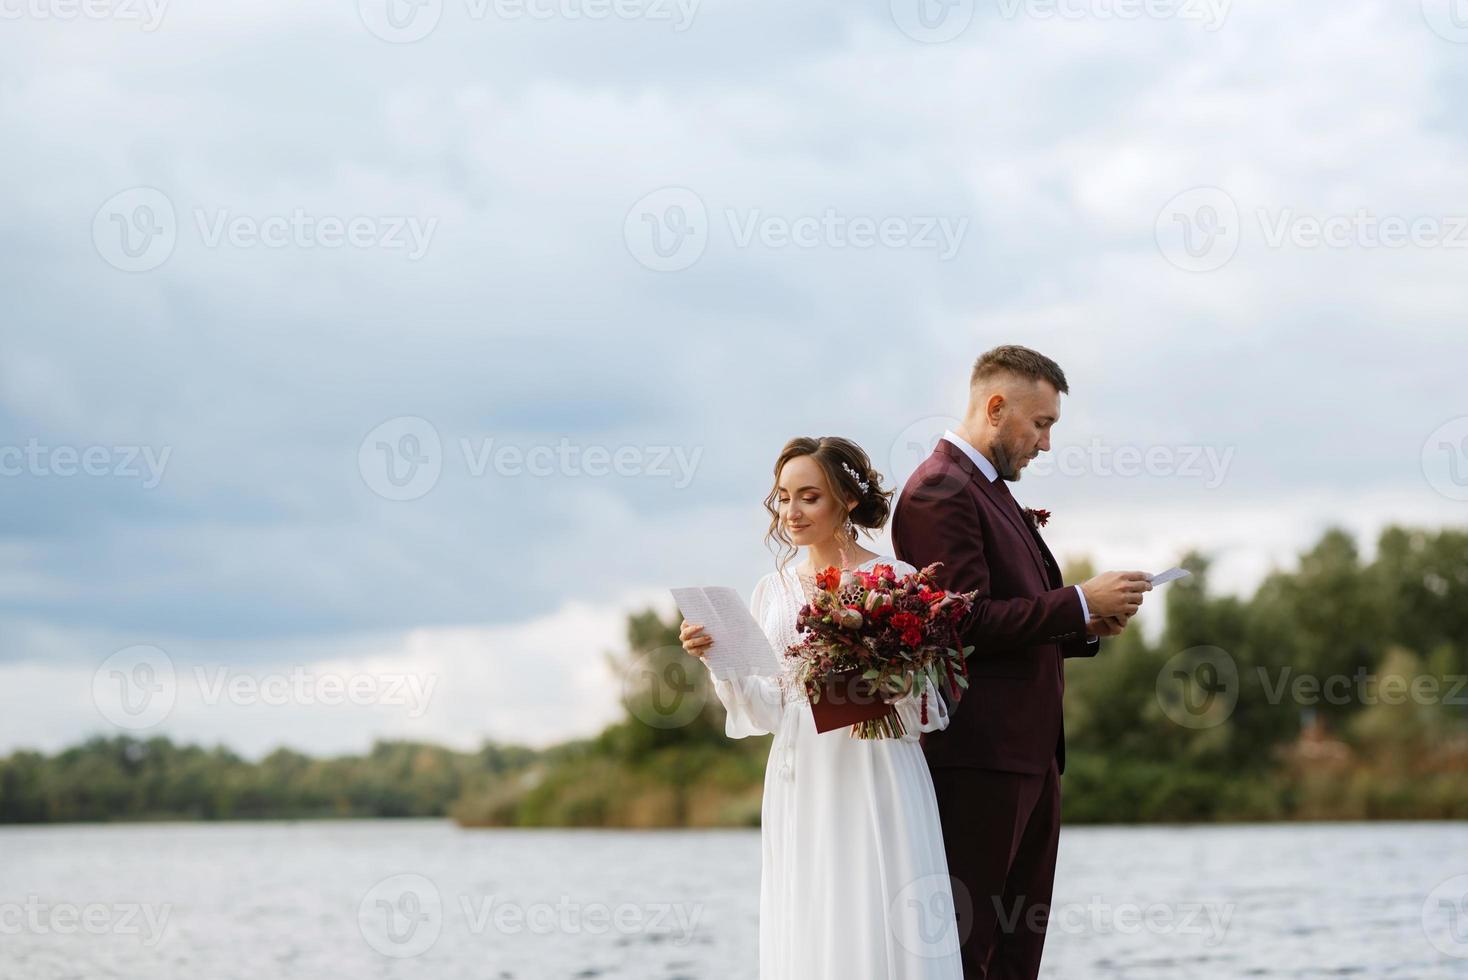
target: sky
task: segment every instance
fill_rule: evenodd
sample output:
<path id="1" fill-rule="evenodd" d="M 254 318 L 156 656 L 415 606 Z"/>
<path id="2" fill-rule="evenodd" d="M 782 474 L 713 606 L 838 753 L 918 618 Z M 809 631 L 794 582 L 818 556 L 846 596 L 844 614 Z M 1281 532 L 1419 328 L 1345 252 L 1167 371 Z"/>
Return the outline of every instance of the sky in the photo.
<path id="1" fill-rule="evenodd" d="M 542 745 L 595 732 L 618 716 L 625 617 L 689 583 L 749 587 L 772 566 L 762 505 L 778 450 L 792 435 L 846 435 L 897 488 L 963 409 L 972 360 L 997 343 L 1026 343 L 1059 361 L 1071 381 L 1052 448 L 1014 488 L 1020 502 L 1053 511 L 1045 538 L 1061 556 L 1156 572 L 1197 548 L 1214 558 L 1213 588 L 1244 594 L 1335 525 L 1370 543 L 1385 524 L 1463 525 L 1468 504 L 1468 330 L 1468 15 L 1445 0 L 1271 4 L 1202 0 L 925 0 L 787 5 L 753 0 L 372 0 L 232 6 L 156 0 L 0 2 L 0 214 L 0 691 L 0 750 L 54 750 L 97 734 L 163 735 L 258 756 L 282 745 L 317 754 L 363 752 L 375 738 L 417 738 L 471 750 L 487 739 Z M 1161 609 L 1144 607 L 1138 625 L 1155 630 Z"/>

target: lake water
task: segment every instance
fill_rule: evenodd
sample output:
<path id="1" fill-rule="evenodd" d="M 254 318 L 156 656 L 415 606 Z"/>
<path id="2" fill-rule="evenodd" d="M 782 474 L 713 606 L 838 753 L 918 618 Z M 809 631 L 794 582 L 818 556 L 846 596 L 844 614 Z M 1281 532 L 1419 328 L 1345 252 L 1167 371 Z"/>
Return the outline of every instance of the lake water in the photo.
<path id="1" fill-rule="evenodd" d="M 641 832 L 462 830 L 447 821 L 337 821 L 329 822 L 0 827 L 0 978 L 147 978 L 151 980 L 432 977 L 436 980 L 574 978 L 754 980 L 757 975 L 758 831 Z M 1468 977 L 1468 823 L 1066 829 L 1043 976 L 1051 978 L 1211 978 Z"/>

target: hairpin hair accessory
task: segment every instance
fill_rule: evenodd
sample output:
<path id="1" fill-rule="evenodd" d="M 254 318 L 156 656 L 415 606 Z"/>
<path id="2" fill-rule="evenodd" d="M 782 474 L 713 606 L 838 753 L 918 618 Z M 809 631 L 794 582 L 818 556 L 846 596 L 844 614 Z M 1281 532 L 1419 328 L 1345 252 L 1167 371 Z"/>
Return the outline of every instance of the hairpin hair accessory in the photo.
<path id="1" fill-rule="evenodd" d="M 857 472 L 849 463 L 842 461 L 841 465 L 845 471 L 856 483 L 863 493 L 869 492 L 870 487 L 868 482 L 862 479 Z"/>

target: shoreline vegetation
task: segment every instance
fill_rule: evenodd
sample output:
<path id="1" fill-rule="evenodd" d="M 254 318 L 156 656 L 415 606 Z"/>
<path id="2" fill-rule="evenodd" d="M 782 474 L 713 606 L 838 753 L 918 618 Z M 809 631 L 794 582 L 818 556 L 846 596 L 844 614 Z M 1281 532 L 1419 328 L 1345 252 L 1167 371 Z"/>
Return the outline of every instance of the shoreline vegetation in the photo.
<path id="1" fill-rule="evenodd" d="M 1181 562 L 1194 574 L 1162 591 L 1167 624 L 1156 645 L 1134 630 L 1106 642 L 1099 658 L 1067 664 L 1064 818 L 1068 824 L 1109 824 L 1468 819 L 1468 530 L 1391 527 L 1382 532 L 1370 563 L 1343 530 L 1328 530 L 1291 571 L 1273 571 L 1249 599 L 1208 594 L 1208 559 L 1192 553 Z M 380 741 L 365 755 L 318 759 L 283 748 L 253 763 L 222 747 L 179 745 L 164 737 L 101 736 L 51 755 L 21 749 L 0 760 L 0 823 L 31 824 L 109 821 L 449 817 L 465 827 L 709 828 L 758 826 L 769 736 L 732 741 L 723 735 L 723 712 L 701 666 L 677 649 L 677 623 L 645 610 L 627 620 L 627 656 L 607 655 L 620 676 L 638 666 L 625 704 L 626 716 L 596 736 L 539 750 L 490 742 L 470 753 L 424 743 Z M 1080 581 L 1092 572 L 1084 560 L 1067 568 L 1066 582 Z"/>

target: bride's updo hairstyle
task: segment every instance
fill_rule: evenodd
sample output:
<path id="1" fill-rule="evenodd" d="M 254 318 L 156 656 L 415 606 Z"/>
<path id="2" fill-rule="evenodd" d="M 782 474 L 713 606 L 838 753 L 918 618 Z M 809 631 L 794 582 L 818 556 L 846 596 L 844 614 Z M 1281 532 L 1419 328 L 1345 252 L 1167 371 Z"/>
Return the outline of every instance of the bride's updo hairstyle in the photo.
<path id="1" fill-rule="evenodd" d="M 888 519 L 893 491 L 882 487 L 881 474 L 874 470 L 866 452 L 853 441 L 840 437 L 796 437 L 787 442 L 774 464 L 774 485 L 763 503 L 771 518 L 766 540 L 773 550 L 778 549 L 778 564 L 781 569 L 798 551 L 782 522 L 778 507 L 780 474 L 789 460 L 802 456 L 811 456 L 820 467 L 833 494 L 848 501 L 854 500 L 857 504 L 849 511 L 849 519 L 854 528 L 870 533 L 883 527 Z"/>

